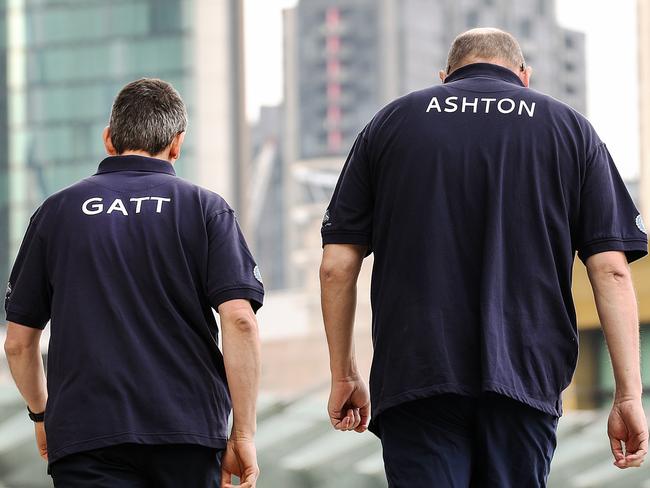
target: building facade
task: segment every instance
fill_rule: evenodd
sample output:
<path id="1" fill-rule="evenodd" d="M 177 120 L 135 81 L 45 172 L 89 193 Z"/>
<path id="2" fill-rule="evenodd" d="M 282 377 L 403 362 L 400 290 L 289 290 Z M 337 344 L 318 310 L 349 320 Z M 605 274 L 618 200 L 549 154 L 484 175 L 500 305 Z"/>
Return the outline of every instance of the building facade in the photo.
<path id="1" fill-rule="evenodd" d="M 9 185 L 8 202 L 0 201 L 0 228 L 8 240 L 0 257 L 3 276 L 7 276 L 7 265 L 14 257 L 32 211 L 49 195 L 92 173 L 105 155 L 100 134 L 108 122 L 112 101 L 122 86 L 140 77 L 156 77 L 171 82 L 183 96 L 188 108 L 190 123 L 182 156 L 177 165 L 178 174 L 220 193 L 238 210 L 242 206 L 246 171 L 246 126 L 244 122 L 242 12 L 241 2 L 236 0 L 118 0 L 108 2 L 93 0 L 13 0 L 5 4 L 1 21 L 8 24 L 2 31 L 2 53 L 6 52 L 8 73 L 0 69 L 0 80 L 8 93 L 0 106 L 0 125 L 6 117 L 8 144 L 0 143 L 0 151 L 9 151 L 7 157 L 0 157 L 0 184 Z"/>
<path id="2" fill-rule="evenodd" d="M 638 32 L 639 87 L 640 145 L 640 151 L 641 161 L 640 170 L 639 193 L 642 214 L 645 218 L 647 224 L 650 220 L 650 0 L 638 0 L 637 18 Z"/>
<path id="3" fill-rule="evenodd" d="M 0 96 L 0 276 L 4 277 L 8 276 L 10 231 L 9 226 L 9 160 L 8 137 L 8 98 L 5 96 Z M 7 70 L 8 66 L 7 59 L 8 46 L 7 29 L 6 0 L 0 1 L 0 86 L 7 87 Z"/>

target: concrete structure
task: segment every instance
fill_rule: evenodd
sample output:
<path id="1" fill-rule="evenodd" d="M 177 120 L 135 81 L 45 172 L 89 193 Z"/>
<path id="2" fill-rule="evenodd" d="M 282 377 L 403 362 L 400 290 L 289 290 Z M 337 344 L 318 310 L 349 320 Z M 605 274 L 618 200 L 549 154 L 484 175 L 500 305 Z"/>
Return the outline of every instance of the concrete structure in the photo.
<path id="1" fill-rule="evenodd" d="M 252 154 L 252 178 L 247 196 L 245 219 L 249 226 L 248 242 L 262 271 L 266 291 L 286 288 L 286 233 L 284 216 L 286 199 L 283 193 L 284 171 L 282 147 L 282 106 L 266 106 L 261 108 L 259 121 L 251 128 L 250 135 Z"/>
<path id="2" fill-rule="evenodd" d="M 8 157 L 0 157 L 0 185 L 8 186 L 9 192 L 2 191 L 0 203 L 0 235 L 9 239 L 0 249 L 0 273 L 6 278 L 8 263 L 13 260 L 30 216 L 38 204 L 50 194 L 93 172 L 104 154 L 100 133 L 107 123 L 113 98 L 125 83 L 141 77 L 158 77 L 171 82 L 179 91 L 188 105 L 190 123 L 183 154 L 176 168 L 179 174 L 220 193 L 242 214 L 248 174 L 247 132 L 244 118 L 242 14 L 241 0 L 119 0 L 112 2 L 13 0 L 0 3 L 0 22 L 7 24 L 7 29 L 1 29 L 0 55 L 6 52 L 8 72 L 0 67 L 0 80 L 7 96 L 0 97 L 0 127 L 8 127 L 9 139 L 6 144 L 0 139 L 0 151 L 8 151 Z"/>
<path id="3" fill-rule="evenodd" d="M 586 105 L 584 35 L 560 27 L 555 20 L 554 0 L 526 0 L 514 3 L 507 0 L 486 0 L 482 2 L 445 0 L 301 0 L 296 7 L 284 12 L 285 88 L 285 195 L 287 199 L 289 283 L 298 287 L 316 264 L 318 251 L 306 234 L 315 231 L 346 155 L 357 134 L 381 106 L 400 95 L 438 82 L 437 71 L 445 66 L 447 51 L 455 35 L 469 28 L 486 25 L 496 26 L 512 32 L 520 41 L 529 64 L 535 68 L 532 86 L 564 101 L 584 113 Z"/>
<path id="4" fill-rule="evenodd" d="M 643 215 L 647 224 L 650 220 L 650 0 L 638 0 L 638 44 L 639 74 L 640 132 L 640 153 L 641 159 L 639 192 Z"/>

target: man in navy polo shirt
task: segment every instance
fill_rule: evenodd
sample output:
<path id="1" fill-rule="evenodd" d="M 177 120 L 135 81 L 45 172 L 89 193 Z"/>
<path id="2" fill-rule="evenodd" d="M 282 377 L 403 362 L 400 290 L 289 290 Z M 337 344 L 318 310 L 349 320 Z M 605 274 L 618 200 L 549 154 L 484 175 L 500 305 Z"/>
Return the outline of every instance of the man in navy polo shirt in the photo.
<path id="1" fill-rule="evenodd" d="M 100 163 L 97 173 L 48 198 L 32 217 L 10 278 L 6 301 L 8 326 L 5 348 L 14 379 L 35 422 L 37 444 L 57 487 L 195 487 L 232 486 L 231 475 L 240 476 L 243 486 L 254 488 L 258 474 L 254 442 L 255 406 L 259 374 L 259 345 L 255 312 L 262 304 L 264 293 L 261 276 L 238 225 L 234 212 L 220 196 L 175 176 L 173 163 L 179 158 L 187 123 L 186 109 L 178 93 L 162 80 L 142 79 L 124 86 L 113 104 L 110 122 L 103 135 L 108 157 Z M 39 336 L 49 320 L 51 329 L 46 383 L 39 347 Z M 218 329 L 212 309 L 218 310 L 222 331 L 223 357 L 218 347 Z M 231 433 L 226 432 L 231 405 L 234 412 Z"/>
<path id="2" fill-rule="evenodd" d="M 390 487 L 544 487 L 556 443 L 556 422 L 561 413 L 561 394 L 571 380 L 578 352 L 575 310 L 570 289 L 575 252 L 586 265 L 614 367 L 616 393 L 607 430 L 616 467 L 640 466 L 648 448 L 648 430 L 641 402 L 637 307 L 628 264 L 648 253 L 646 230 L 606 148 L 588 121 L 568 106 L 528 88 L 530 74 L 516 39 L 497 29 L 475 29 L 462 34 L 453 42 L 442 84 L 409 94 L 384 107 L 359 134 L 343 169 L 322 225 L 324 252 L 321 270 L 323 315 L 330 349 L 332 386 L 328 409 L 335 429 L 365 431 L 372 405 L 370 428 L 382 441 L 386 471 Z M 372 252 L 374 256 L 372 291 L 374 356 L 370 378 L 370 396 L 356 368 L 352 335 L 356 297 L 356 282 L 362 259 Z"/>

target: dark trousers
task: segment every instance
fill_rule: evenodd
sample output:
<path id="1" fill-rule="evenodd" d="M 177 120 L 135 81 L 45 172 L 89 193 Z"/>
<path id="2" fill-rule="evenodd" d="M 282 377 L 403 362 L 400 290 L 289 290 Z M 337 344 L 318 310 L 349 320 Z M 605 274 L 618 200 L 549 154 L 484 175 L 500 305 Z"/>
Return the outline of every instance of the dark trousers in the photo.
<path id="1" fill-rule="evenodd" d="M 51 464 L 49 469 L 56 488 L 174 488 L 180 487 L 213 488 L 220 486 L 221 470 L 221 458 L 223 450 L 187 444 L 155 445 L 122 444 L 68 455 Z"/>
<path id="2" fill-rule="evenodd" d="M 390 488 L 414 487 L 433 488 L 525 488 L 545 487 L 551 461 L 556 445 L 557 418 L 500 395 L 487 394 L 478 399 L 457 395 L 446 394 L 402 404 L 384 411 L 376 420 L 376 431 L 382 442 L 386 473 Z"/>

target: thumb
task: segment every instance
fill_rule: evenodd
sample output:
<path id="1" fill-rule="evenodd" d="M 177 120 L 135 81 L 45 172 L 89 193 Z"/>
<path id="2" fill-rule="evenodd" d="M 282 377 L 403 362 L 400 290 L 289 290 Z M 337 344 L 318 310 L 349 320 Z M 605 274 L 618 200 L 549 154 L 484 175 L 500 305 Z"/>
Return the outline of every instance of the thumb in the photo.
<path id="1" fill-rule="evenodd" d="M 328 413 L 331 422 L 333 426 L 337 425 L 344 415 L 343 414 L 343 409 L 344 403 L 334 403 L 330 400 L 328 408 Z"/>

